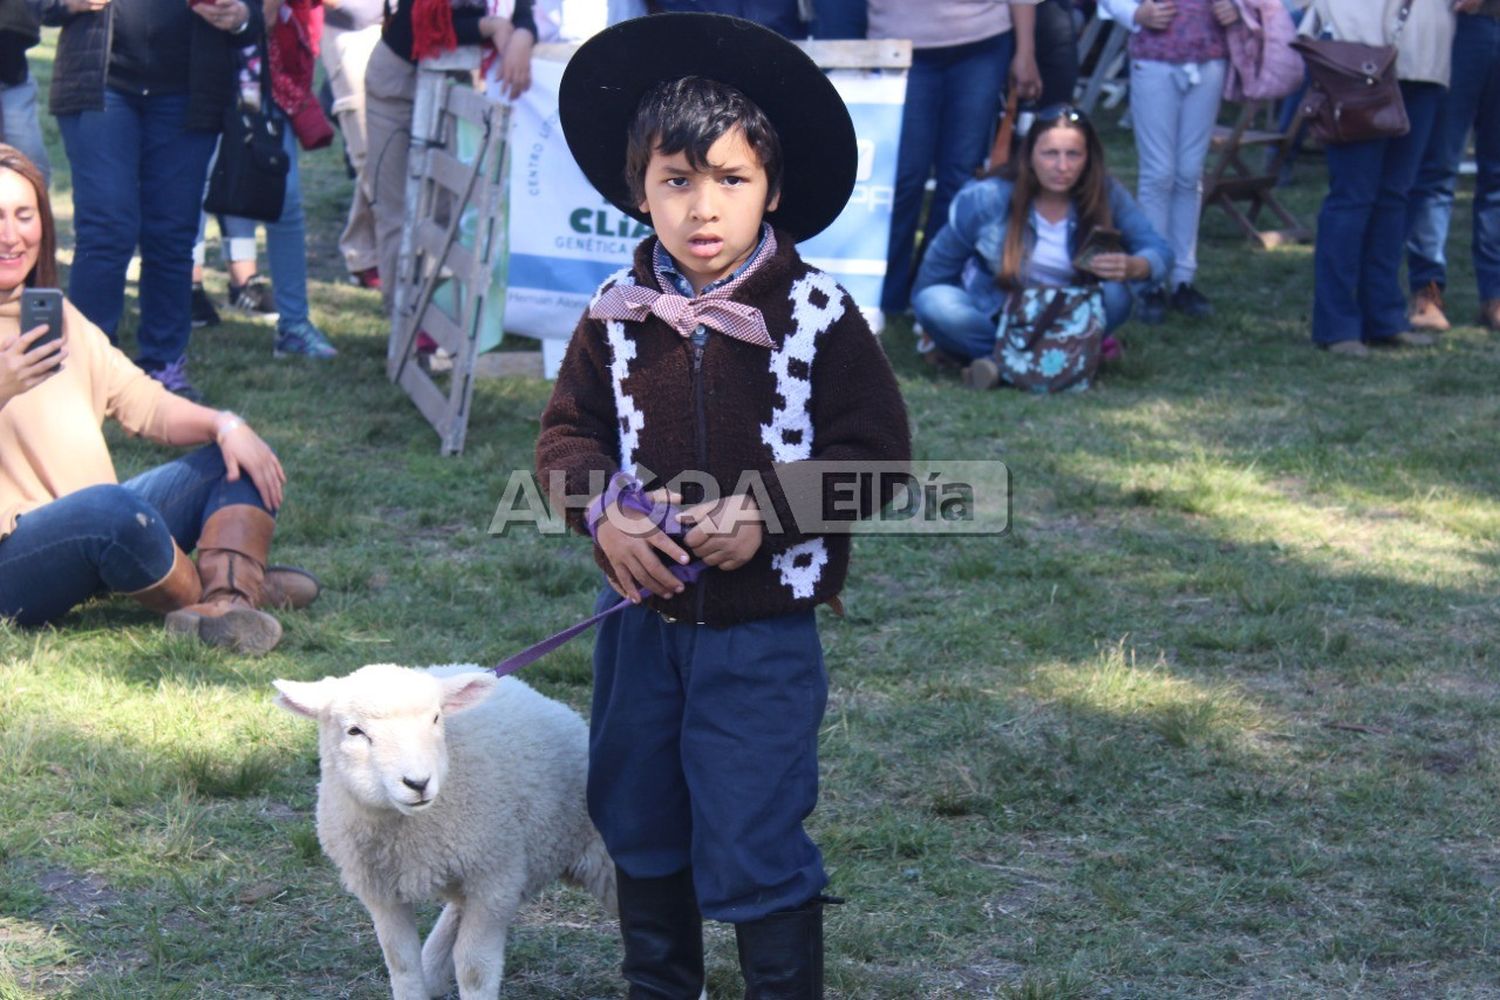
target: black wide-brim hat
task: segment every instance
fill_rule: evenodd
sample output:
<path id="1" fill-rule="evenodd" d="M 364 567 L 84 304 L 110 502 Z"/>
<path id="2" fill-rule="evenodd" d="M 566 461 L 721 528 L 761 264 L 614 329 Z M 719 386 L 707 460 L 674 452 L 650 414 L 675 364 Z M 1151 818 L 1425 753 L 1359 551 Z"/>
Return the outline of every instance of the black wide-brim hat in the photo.
<path id="1" fill-rule="evenodd" d="M 855 131 L 846 106 L 831 81 L 801 49 L 778 34 L 749 21 L 726 15 L 699 13 L 670 13 L 640 17 L 614 25 L 586 41 L 570 59 L 561 81 L 559 99 L 560 119 L 570 150 L 590 182 L 619 210 L 649 225 L 649 215 L 640 211 L 625 174 L 628 128 L 645 93 L 657 83 L 692 76 L 719 81 L 742 92 L 763 111 L 778 133 L 783 155 L 783 182 L 777 210 L 767 213 L 766 220 L 801 241 L 826 229 L 841 212 L 852 192 L 858 167 Z"/>

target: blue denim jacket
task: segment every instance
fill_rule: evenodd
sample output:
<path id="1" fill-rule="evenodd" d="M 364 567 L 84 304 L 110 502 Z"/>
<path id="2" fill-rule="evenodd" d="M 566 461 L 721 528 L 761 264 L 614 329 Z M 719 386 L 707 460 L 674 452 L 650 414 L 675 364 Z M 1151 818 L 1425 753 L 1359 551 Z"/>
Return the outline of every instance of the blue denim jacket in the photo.
<path id="1" fill-rule="evenodd" d="M 964 289 L 983 313 L 997 313 L 1004 304 L 1005 293 L 996 283 L 1008 222 L 1013 183 L 996 177 L 968 182 L 951 203 L 948 222 L 929 243 L 913 288 L 913 295 L 931 285 L 954 285 Z M 1164 238 L 1155 231 L 1134 199 L 1116 179 L 1108 179 L 1112 224 L 1120 233 L 1126 252 L 1147 259 L 1151 269 L 1149 285 L 1164 281 L 1173 263 L 1173 255 Z M 1075 219 L 1069 218 L 1069 251 L 1077 252 Z M 1028 233 L 1027 248 L 1035 244 L 1035 231 Z"/>

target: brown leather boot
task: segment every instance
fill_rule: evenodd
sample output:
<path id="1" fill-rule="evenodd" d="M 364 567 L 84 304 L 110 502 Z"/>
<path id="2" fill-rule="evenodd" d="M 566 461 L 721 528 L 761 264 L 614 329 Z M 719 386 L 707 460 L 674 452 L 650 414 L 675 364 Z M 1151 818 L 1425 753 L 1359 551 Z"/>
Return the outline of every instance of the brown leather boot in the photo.
<path id="1" fill-rule="evenodd" d="M 204 591 L 200 602 L 168 614 L 166 624 L 168 631 L 197 635 L 204 643 L 253 654 L 266 653 L 277 645 L 283 630 L 275 618 L 257 608 L 261 602 L 265 565 L 275 524 L 270 514 L 253 505 L 234 505 L 219 509 L 205 522 L 199 539 L 198 570 Z"/>
<path id="2" fill-rule="evenodd" d="M 126 594 L 149 610 L 163 614 L 175 611 L 199 601 L 202 595 L 202 586 L 197 568 L 186 554 L 174 545 L 174 561 L 166 575 L 149 587 Z"/>
<path id="3" fill-rule="evenodd" d="M 1492 331 L 1500 332 L 1500 299 L 1488 299 L 1481 304 L 1480 319 L 1481 324 Z"/>
<path id="4" fill-rule="evenodd" d="M 1448 332 L 1452 327 L 1444 313 L 1441 287 L 1434 281 L 1415 291 L 1413 295 L 1409 320 L 1414 329 L 1435 332 Z"/>
<path id="5" fill-rule="evenodd" d="M 314 602 L 321 593 L 321 583 L 314 575 L 298 567 L 275 565 L 266 567 L 263 582 L 259 607 L 287 610 L 302 609 Z"/>

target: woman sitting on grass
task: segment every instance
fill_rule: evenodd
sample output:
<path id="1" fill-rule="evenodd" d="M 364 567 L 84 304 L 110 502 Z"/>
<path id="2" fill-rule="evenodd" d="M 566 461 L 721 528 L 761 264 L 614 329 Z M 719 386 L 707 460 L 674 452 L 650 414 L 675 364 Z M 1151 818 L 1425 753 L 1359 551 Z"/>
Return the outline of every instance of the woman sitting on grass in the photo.
<path id="1" fill-rule="evenodd" d="M 916 280 L 912 308 L 939 351 L 963 365 L 994 352 L 999 315 L 1010 293 L 1028 287 L 1058 287 L 1100 280 L 1108 333 L 1118 329 L 1130 316 L 1134 296 L 1125 281 L 1159 283 L 1172 267 L 1172 252 L 1125 189 L 1108 174 L 1097 133 L 1085 115 L 1067 105 L 1040 111 L 1012 164 L 966 185 L 952 202 L 947 224 L 930 243 Z M 1102 356 L 1117 357 L 1121 348 L 1113 336 L 1104 337 Z"/>
<path id="2" fill-rule="evenodd" d="M 129 360 L 70 303 L 63 302 L 61 338 L 43 343 L 48 326 L 20 330 L 22 289 L 57 287 L 56 236 L 44 179 L 35 165 L 15 148 L 0 144 L 0 616 L 28 626 L 52 622 L 89 597 L 108 590 L 127 594 L 154 611 L 167 613 L 168 630 L 194 634 L 204 642 L 254 653 L 269 651 L 281 637 L 281 625 L 261 606 L 304 606 L 317 596 L 317 582 L 298 569 L 266 570 L 265 563 L 285 483 L 283 468 L 269 446 L 235 414 L 206 408 L 172 394 Z M 127 431 L 167 445 L 207 445 L 120 485 L 100 425 L 111 416 Z M 183 554 L 197 545 L 197 567 Z"/>

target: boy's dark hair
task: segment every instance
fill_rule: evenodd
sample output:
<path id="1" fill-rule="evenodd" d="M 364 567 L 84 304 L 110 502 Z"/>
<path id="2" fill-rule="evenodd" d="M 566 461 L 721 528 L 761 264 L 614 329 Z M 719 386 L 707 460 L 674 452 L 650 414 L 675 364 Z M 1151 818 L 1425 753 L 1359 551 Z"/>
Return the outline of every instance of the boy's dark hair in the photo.
<path id="1" fill-rule="evenodd" d="M 708 168 L 707 152 L 716 140 L 737 126 L 764 169 L 768 180 L 767 203 L 780 191 L 782 180 L 782 152 L 779 136 L 764 112 L 738 89 L 712 79 L 690 76 L 656 84 L 643 96 L 628 130 L 625 174 L 634 202 L 644 202 L 645 172 L 655 150 L 669 156 L 683 151 L 695 171 Z"/>

